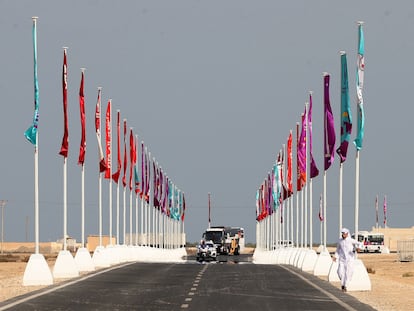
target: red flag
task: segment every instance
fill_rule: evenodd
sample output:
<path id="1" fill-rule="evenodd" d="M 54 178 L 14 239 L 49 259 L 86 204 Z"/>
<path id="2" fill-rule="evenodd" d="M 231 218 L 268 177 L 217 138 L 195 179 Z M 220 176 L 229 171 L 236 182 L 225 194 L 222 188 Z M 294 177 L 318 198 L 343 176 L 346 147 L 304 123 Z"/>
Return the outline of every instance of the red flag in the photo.
<path id="1" fill-rule="evenodd" d="M 115 183 L 118 183 L 119 178 L 121 170 L 121 160 L 120 141 L 120 112 L 118 109 L 117 114 L 117 171 L 112 175 L 112 179 L 113 179 Z"/>
<path id="2" fill-rule="evenodd" d="M 287 163 L 287 182 L 288 192 L 290 196 L 293 192 L 292 170 L 293 155 L 292 154 L 292 131 L 290 131 L 290 132 L 287 143 L 287 158 L 288 156 Z"/>
<path id="3" fill-rule="evenodd" d="M 59 154 L 66 158 L 68 154 L 68 125 L 67 104 L 67 62 L 66 49 L 64 49 L 63 67 L 62 70 L 62 79 L 63 101 L 64 123 L 64 134 L 63 136 L 61 148 Z"/>
<path id="4" fill-rule="evenodd" d="M 181 219 L 184 223 L 185 217 L 185 213 L 186 207 L 185 196 L 183 192 L 182 197 L 182 201 L 183 201 L 182 203 L 183 209 L 181 217 Z"/>
<path id="5" fill-rule="evenodd" d="M 111 130 L 111 100 L 109 100 L 107 105 L 106 116 L 106 160 L 107 166 L 104 177 L 107 179 L 111 179 L 111 139 L 112 135 Z"/>
<path id="6" fill-rule="evenodd" d="M 86 121 L 85 110 L 84 89 L 84 71 L 82 70 L 81 76 L 81 80 L 79 94 L 80 113 L 81 127 L 81 139 L 79 156 L 78 160 L 78 164 L 82 165 L 84 164 L 86 148 Z"/>
<path id="7" fill-rule="evenodd" d="M 133 188 L 133 177 L 134 179 L 133 172 L 133 168 L 135 164 L 135 161 L 136 157 L 134 148 L 135 144 L 135 142 L 132 128 L 130 128 L 130 174 L 129 187 L 131 192 Z"/>
<path id="8" fill-rule="evenodd" d="M 96 105 L 95 116 L 95 125 L 96 133 L 98 144 L 99 165 L 99 172 L 101 173 L 105 171 L 107 167 L 103 153 L 101 142 L 100 120 L 101 118 L 100 114 L 101 94 L 101 88 L 98 88 L 98 96 Z"/>
<path id="9" fill-rule="evenodd" d="M 123 175 L 122 180 L 123 186 L 125 189 L 126 185 L 126 179 L 127 161 L 127 153 L 126 142 L 127 130 L 126 119 L 124 119 L 123 129 L 124 145 L 124 158 Z"/>

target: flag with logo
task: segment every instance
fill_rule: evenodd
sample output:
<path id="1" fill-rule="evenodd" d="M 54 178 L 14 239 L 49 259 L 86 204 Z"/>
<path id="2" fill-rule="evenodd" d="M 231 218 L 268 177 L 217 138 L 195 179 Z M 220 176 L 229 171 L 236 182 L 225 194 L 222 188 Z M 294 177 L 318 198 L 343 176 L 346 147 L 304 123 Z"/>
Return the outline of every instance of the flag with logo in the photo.
<path id="1" fill-rule="evenodd" d="M 332 164 L 334 160 L 335 135 L 334 120 L 330 103 L 329 89 L 330 79 L 330 75 L 326 73 L 324 76 L 324 157 L 325 161 L 324 166 L 325 171 L 329 169 Z"/>
<path id="2" fill-rule="evenodd" d="M 34 111 L 33 122 L 31 126 L 26 130 L 24 134 L 27 140 L 37 147 L 37 136 L 39 117 L 39 89 L 37 73 L 37 24 L 36 26 L 37 21 L 35 17 L 33 20 L 33 25 L 32 34 L 33 40 L 34 62 Z"/>
<path id="3" fill-rule="evenodd" d="M 342 51 L 341 56 L 341 113 L 340 117 L 341 123 L 340 139 L 341 139 L 340 145 L 336 151 L 340 158 L 340 163 L 343 163 L 346 159 L 348 146 L 351 134 L 352 128 L 352 120 L 350 103 L 349 94 L 348 80 L 347 61 L 346 53 Z"/>
<path id="4" fill-rule="evenodd" d="M 354 141 L 354 143 L 357 149 L 358 150 L 362 149 L 362 146 L 364 134 L 364 128 L 365 118 L 363 104 L 363 94 L 364 72 L 365 67 L 364 50 L 364 35 L 363 31 L 362 22 L 359 22 L 358 29 L 358 45 L 357 68 L 356 78 L 357 100 L 357 110 L 358 114 L 357 127 L 357 135 Z"/>
<path id="5" fill-rule="evenodd" d="M 96 106 L 95 111 L 95 126 L 96 134 L 98 145 L 99 166 L 99 171 L 100 173 L 105 172 L 107 167 L 106 164 L 102 146 L 101 141 L 101 127 L 100 123 L 101 119 L 101 88 L 98 88 L 98 93 Z"/>

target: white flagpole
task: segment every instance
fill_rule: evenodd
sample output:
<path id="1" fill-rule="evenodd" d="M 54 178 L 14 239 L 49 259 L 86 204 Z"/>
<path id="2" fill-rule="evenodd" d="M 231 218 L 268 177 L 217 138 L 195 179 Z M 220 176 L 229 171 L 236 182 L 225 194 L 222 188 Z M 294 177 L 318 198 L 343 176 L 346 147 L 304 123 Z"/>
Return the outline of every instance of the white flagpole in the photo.
<path id="1" fill-rule="evenodd" d="M 304 196 L 305 196 L 304 203 L 304 211 L 305 211 L 304 215 L 305 227 L 304 225 L 305 239 L 305 248 L 309 247 L 308 246 L 308 196 L 307 198 L 308 189 L 307 185 L 308 181 L 308 170 L 309 172 L 308 166 L 309 168 L 308 162 L 309 157 L 308 155 L 309 145 L 309 141 L 308 120 L 308 108 L 309 104 L 307 101 L 305 104 L 305 129 L 306 137 L 305 135 L 306 140 L 305 149 L 305 169 L 306 175 L 305 175 Z"/>
<path id="2" fill-rule="evenodd" d="M 139 203 L 138 198 L 138 194 L 135 190 L 136 185 L 134 186 L 135 200 L 135 210 L 136 208 L 135 215 L 135 221 L 136 225 L 135 236 L 135 245 L 138 246 L 138 230 L 139 232 L 138 225 L 138 209 Z M 136 157 L 136 159 L 135 168 L 138 164 L 139 154 L 138 135 L 136 133 L 135 138 Z M 134 180 L 134 185 L 135 183 L 135 178 Z"/>
<path id="3" fill-rule="evenodd" d="M 120 235 L 119 229 L 120 225 L 120 198 L 119 187 L 121 171 L 120 174 L 118 178 L 117 184 L 116 187 L 116 244 L 119 245 Z M 120 145 L 120 143 L 118 140 L 119 138 L 120 140 L 120 125 L 117 124 L 117 144 Z M 117 115 L 121 114 L 120 113 L 120 111 L 121 110 L 117 109 Z M 120 118 L 120 116 L 118 120 L 117 118 L 117 122 Z M 118 130 L 119 132 L 119 137 L 118 134 Z M 119 151 L 118 148 L 117 151 Z M 120 155 L 117 156 L 120 157 Z"/>
<path id="4" fill-rule="evenodd" d="M 297 189 L 296 194 L 297 199 L 296 202 L 296 244 L 298 248 L 299 246 L 299 199 L 300 193 Z M 296 138 L 297 136 L 296 143 L 296 147 L 297 147 L 299 139 L 299 124 L 297 121 L 296 126 Z M 298 168 L 299 164 L 297 160 L 296 162 L 296 177 L 298 177 Z M 295 158 L 298 159 L 298 157 Z"/>
<path id="5" fill-rule="evenodd" d="M 110 110 L 110 120 L 109 125 L 110 141 L 110 145 L 109 147 L 111 151 L 109 158 L 109 162 L 111 163 L 110 168 L 110 173 L 108 182 L 109 184 L 109 212 L 109 245 L 112 245 L 112 101 L 113 100 L 109 99 L 111 109 Z"/>
<path id="6" fill-rule="evenodd" d="M 85 171 L 84 162 L 81 167 L 81 232 L 82 238 L 81 236 L 82 242 L 82 247 L 85 247 L 85 200 L 85 177 L 84 179 L 85 173 Z M 82 75 L 85 71 L 85 68 L 81 68 Z"/>
<path id="7" fill-rule="evenodd" d="M 102 246 L 102 174 L 99 166 L 98 173 L 98 199 L 99 229 L 99 246 Z M 101 140 L 101 113 L 102 109 L 101 105 L 100 96 L 102 89 L 102 87 L 98 87 L 99 107 L 99 138 L 98 145 L 99 147 L 101 143 L 100 138 Z M 98 163 L 100 163 L 101 159 L 99 154 Z"/>

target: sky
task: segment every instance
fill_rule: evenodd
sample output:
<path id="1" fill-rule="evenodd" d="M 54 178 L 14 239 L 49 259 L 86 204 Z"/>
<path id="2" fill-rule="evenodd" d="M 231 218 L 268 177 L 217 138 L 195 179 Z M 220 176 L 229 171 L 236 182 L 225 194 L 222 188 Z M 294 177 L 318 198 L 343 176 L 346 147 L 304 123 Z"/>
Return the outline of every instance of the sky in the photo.
<path id="1" fill-rule="evenodd" d="M 98 234 L 98 157 L 94 121 L 97 87 L 102 86 L 103 107 L 110 98 L 115 112 L 117 108 L 169 177 L 186 195 L 185 231 L 189 242 L 198 241 L 208 224 L 208 193 L 211 193 L 211 225 L 244 226 L 247 242 L 256 242 L 256 212 L 255 201 L 256 191 L 271 169 L 279 151 L 286 142 L 291 129 L 294 134 L 310 90 L 313 91 L 313 153 L 321 174 L 313 180 L 314 242 L 319 242 L 319 226 L 316 215 L 323 184 L 323 71 L 331 74 L 330 99 L 338 135 L 340 107 L 340 50 L 347 51 L 350 95 L 354 124 L 351 140 L 356 136 L 356 99 L 355 76 L 357 53 L 357 21 L 364 21 L 365 49 L 365 79 L 364 83 L 365 135 L 360 157 L 359 230 L 370 230 L 375 224 L 375 196 L 379 197 L 379 222 L 383 226 L 382 204 L 385 194 L 388 202 L 387 223 L 388 227 L 410 227 L 414 225 L 413 200 L 410 181 L 414 173 L 412 158 L 414 149 L 409 128 L 413 114 L 412 95 L 414 4 L 410 1 L 334 1 L 322 0 L 264 1 L 227 0 L 195 1 L 185 0 L 165 1 L 50 1 L 0 0 L 0 92 L 1 96 L 0 139 L 2 148 L 0 166 L 0 199 L 7 201 L 4 211 L 4 241 L 34 241 L 34 148 L 22 135 L 31 124 L 33 116 L 33 63 L 32 16 L 38 16 L 37 32 L 39 97 L 39 183 L 40 241 L 55 241 L 63 235 L 63 158 L 59 154 L 63 133 L 62 75 L 63 47 L 68 47 L 68 90 L 69 146 L 67 186 L 68 196 L 68 234 L 81 241 L 81 167 L 77 164 L 81 137 L 78 97 L 81 67 L 85 67 L 85 92 L 87 125 L 85 171 L 85 235 Z M 326 173 L 328 243 L 336 242 L 338 236 L 339 162 L 335 154 L 335 162 Z M 354 229 L 355 181 L 355 147 L 350 145 L 343 173 L 343 225 Z M 108 234 L 108 191 L 103 194 L 103 233 Z M 102 189 L 108 189 L 106 179 Z"/>

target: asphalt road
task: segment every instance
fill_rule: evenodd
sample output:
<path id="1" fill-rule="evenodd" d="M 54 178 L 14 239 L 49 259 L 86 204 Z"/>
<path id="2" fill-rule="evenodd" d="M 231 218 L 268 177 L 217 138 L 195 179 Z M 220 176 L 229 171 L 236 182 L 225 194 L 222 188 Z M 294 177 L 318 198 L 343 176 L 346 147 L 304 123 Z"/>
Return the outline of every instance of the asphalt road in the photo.
<path id="1" fill-rule="evenodd" d="M 175 264 L 161 263 L 129 263 L 97 272 L 62 284 L 54 285 L 40 291 L 14 298 L 0 304 L 0 310 L 143 310 L 152 310 L 156 311 L 167 310 L 195 310 L 199 311 L 224 310 L 331 310 L 355 310 L 362 311 L 374 309 L 364 304 L 327 282 L 289 266 L 273 265 L 256 265 L 251 263 L 251 257 L 246 255 L 238 256 L 222 256 L 218 262 L 198 263 L 191 256 L 186 263 Z"/>

